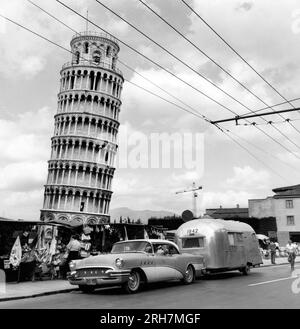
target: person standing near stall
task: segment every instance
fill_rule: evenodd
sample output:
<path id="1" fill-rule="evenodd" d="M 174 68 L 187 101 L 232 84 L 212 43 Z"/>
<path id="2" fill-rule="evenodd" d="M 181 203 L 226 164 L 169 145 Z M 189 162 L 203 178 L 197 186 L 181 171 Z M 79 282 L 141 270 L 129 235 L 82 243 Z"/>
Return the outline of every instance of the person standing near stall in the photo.
<path id="1" fill-rule="evenodd" d="M 69 262 L 73 260 L 79 259 L 81 258 L 80 254 L 81 246 L 80 238 L 78 234 L 74 234 L 76 235 L 73 235 L 68 245 L 67 246 L 68 255 L 67 260 L 67 264 L 69 264 Z"/>
<path id="2" fill-rule="evenodd" d="M 270 241 L 269 247 L 271 256 L 271 262 L 272 264 L 276 264 L 275 260 L 276 252 L 276 245 L 274 241 L 272 241 L 274 240 Z"/>
<path id="3" fill-rule="evenodd" d="M 90 255 L 91 247 L 91 237 L 90 235 L 93 230 L 89 227 L 87 226 L 83 228 L 83 232 L 81 235 L 81 249 L 80 254 L 81 258 L 85 258 L 89 256 Z"/>

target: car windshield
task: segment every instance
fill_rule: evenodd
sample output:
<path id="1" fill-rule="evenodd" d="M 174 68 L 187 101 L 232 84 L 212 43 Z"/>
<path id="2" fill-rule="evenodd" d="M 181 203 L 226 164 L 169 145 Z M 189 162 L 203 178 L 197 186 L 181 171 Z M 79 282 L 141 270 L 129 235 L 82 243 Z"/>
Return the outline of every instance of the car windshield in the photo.
<path id="1" fill-rule="evenodd" d="M 150 245 L 148 242 L 144 241 L 126 241 L 128 242 L 115 243 L 113 247 L 111 253 L 119 253 L 138 252 L 145 252 L 146 248 L 146 247 Z"/>

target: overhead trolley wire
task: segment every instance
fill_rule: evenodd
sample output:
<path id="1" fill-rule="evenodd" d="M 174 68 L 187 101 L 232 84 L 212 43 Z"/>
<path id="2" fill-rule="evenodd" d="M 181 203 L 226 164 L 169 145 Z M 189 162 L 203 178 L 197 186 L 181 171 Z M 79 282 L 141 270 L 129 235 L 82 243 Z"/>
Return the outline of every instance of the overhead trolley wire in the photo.
<path id="1" fill-rule="evenodd" d="M 124 62 L 119 59 L 118 60 L 119 64 L 120 63 L 128 69 L 132 71 L 167 94 L 183 104 L 195 112 L 195 113 L 188 111 L 190 113 L 197 116 L 200 115 L 204 120 L 209 122 L 211 120 L 208 120 L 205 116 L 189 105 L 184 102 L 180 99 L 174 95 L 173 95 L 152 81 L 141 74 Z M 48 15 L 66 27 L 71 30 L 76 34 L 79 34 L 79 32 L 63 22 L 43 8 L 39 6 L 32 1 L 30 0 L 26 0 L 30 3 L 35 6 Z M 132 84 L 141 89 L 143 89 L 147 92 L 160 98 L 169 103 L 187 111 L 187 110 L 168 100 L 150 91 L 135 84 L 130 81 L 125 79 L 126 81 L 127 82 Z M 63 47 L 63 49 L 68 51 L 74 54 L 73 52 L 68 49 Z M 88 60 L 82 57 L 86 62 Z"/>
<path id="2" fill-rule="evenodd" d="M 244 63 L 262 79 L 265 83 L 283 99 L 290 105 L 294 108 L 295 108 L 293 104 L 285 97 L 264 77 L 257 70 L 234 48 L 212 27 L 204 18 L 200 16 L 198 12 L 193 9 L 185 0 L 181 0 L 181 2 L 193 12 L 210 30 L 238 56 Z M 298 129 L 293 126 L 292 126 L 299 134 L 300 132 Z"/>
<path id="3" fill-rule="evenodd" d="M 295 171 L 298 175 L 299 173 L 299 169 L 297 169 L 289 164 L 289 163 L 283 161 L 277 156 L 269 152 L 264 147 L 264 149 L 253 143 L 244 138 L 230 130 L 226 129 L 225 129 L 226 131 L 234 136 L 239 139 L 255 148 L 259 150 L 260 152 L 265 153 L 277 160 L 278 160 L 284 164 L 288 167 Z"/>
<path id="4" fill-rule="evenodd" d="M 179 80 L 190 86 L 194 89 L 199 91 L 199 92 L 223 107 L 232 113 L 236 115 L 238 114 L 231 110 L 227 107 L 213 99 L 209 96 L 201 91 L 180 78 L 172 72 L 168 70 L 158 63 L 151 59 L 123 41 L 99 26 L 99 25 L 93 22 L 89 19 L 85 17 L 78 12 L 61 1 L 57 0 L 55 1 L 59 3 L 63 6 L 83 19 L 88 21 L 90 23 L 95 26 L 102 31 L 112 36 L 118 41 L 141 56 L 170 74 L 175 77 Z M 289 150 L 287 151 L 292 154 L 296 157 L 298 157 L 294 152 L 285 147 L 284 148 L 285 150 Z M 272 138 L 272 140 L 282 147 L 281 143 Z M 269 135 L 265 133 L 266 136 L 270 136 Z M 282 132 L 280 134 L 284 135 Z"/>
<path id="5" fill-rule="evenodd" d="M 1 14 L 0 15 L 1 17 L 20 27 L 33 34 L 56 46 L 68 52 L 73 54 L 73 52 L 51 40 L 32 30 L 28 28 L 27 28 L 23 25 L 16 22 Z M 231 141 L 232 140 L 243 148 L 247 153 L 251 154 L 248 150 L 237 142 L 230 136 Z M 213 125 L 224 133 L 225 133 L 218 125 L 214 124 Z M 266 166 L 267 166 L 264 162 L 254 156 L 256 159 L 258 161 L 262 163 Z M 200 115 L 198 117 L 203 120 L 210 123 L 210 122 L 206 120 Z M 275 171 L 271 168 L 270 168 L 276 175 L 282 176 Z M 156 96 L 160 97 L 159 96 L 151 92 L 152 95 Z M 159 97 L 165 101 L 169 101 L 165 99 L 163 99 L 165 98 Z M 144 87 L 143 90 L 147 91 L 148 92 Z M 171 104 L 175 105 L 174 103 Z M 86 60 L 85 57 L 84 60 Z"/>
<path id="6" fill-rule="evenodd" d="M 113 10 L 98 0 L 95 0 L 96 2 L 115 15 L 120 19 L 126 23 L 137 31 L 149 40 L 165 51 L 170 55 L 202 77 L 204 79 L 210 83 L 218 89 L 247 109 L 251 112 L 253 112 L 249 107 L 242 103 L 211 81 L 195 70 L 190 66 L 176 56 L 164 47 L 143 32 L 138 28 L 129 22 L 124 18 L 118 14 Z M 281 131 L 277 129 L 274 129 L 294 145 L 298 145 L 295 143 L 287 136 Z M 266 122 L 268 121 L 263 118 L 261 119 Z M 288 151 L 293 154 L 297 157 L 292 151 Z M 63 4 L 61 1 L 57 0 L 56 1 Z M 279 142 L 278 143 L 279 145 L 283 145 Z M 269 104 L 263 103 L 267 106 Z M 299 148 L 300 150 L 300 146 L 296 146 Z M 231 109 L 229 111 L 232 113 Z M 72 11 L 77 12 L 75 11 L 71 9 Z M 67 7 L 69 6 L 64 5 Z M 102 28 L 99 29 L 103 30 Z M 235 115 L 237 115 L 236 112 Z"/>
<path id="7" fill-rule="evenodd" d="M 271 108 L 274 106 L 270 105 L 269 105 L 265 102 L 257 95 L 248 88 L 248 87 L 235 77 L 227 70 L 204 51 L 181 32 L 164 18 L 157 12 L 146 3 L 142 0 L 137 0 L 147 8 L 155 15 L 166 24 L 179 35 L 190 44 L 203 55 L 207 58 L 213 63 L 221 70 L 229 76 L 236 82 L 253 96 L 260 101 L 266 105 L 266 108 Z M 100 1 L 95 0 L 98 2 Z"/>
<path id="8" fill-rule="evenodd" d="M 175 78 L 196 91 L 228 111 L 234 114 L 236 113 L 220 102 L 203 92 L 202 91 L 185 80 L 181 78 L 176 74 L 166 68 L 162 65 L 156 62 L 136 49 L 120 39 L 99 26 L 99 25 L 88 19 L 72 8 L 59 0 L 56 0 L 56 2 L 60 3 L 60 4 L 74 13 L 99 29 L 103 32 L 114 37 L 116 40 L 131 50 L 147 60 L 159 68 L 171 75 Z"/>
<path id="9" fill-rule="evenodd" d="M 77 31 L 66 24 L 62 21 L 60 20 L 56 17 L 41 7 L 32 1 L 30 0 L 26 0 L 34 6 L 36 7 L 47 14 L 49 16 L 63 25 L 74 32 L 75 33 L 77 33 Z"/>
<path id="10" fill-rule="evenodd" d="M 257 157 L 250 151 L 244 146 L 236 140 L 231 136 L 229 134 L 226 130 L 222 132 L 236 144 L 240 146 L 242 148 L 249 154 L 257 161 L 261 163 L 278 176 L 282 178 L 284 181 L 288 181 L 287 179 L 276 171 L 270 166 L 261 160 Z"/>
<path id="11" fill-rule="evenodd" d="M 174 58 L 186 67 L 206 81 L 213 86 L 219 90 L 227 96 L 236 102 L 243 107 L 251 111 L 251 110 L 248 106 L 244 104 L 215 83 L 210 80 L 191 66 L 177 56 L 172 52 L 149 36 L 127 20 L 123 17 L 121 16 L 113 10 L 98 0 L 95 0 L 96 2 L 112 13 L 127 24 L 138 32 L 150 41 L 163 50 L 172 57 Z"/>

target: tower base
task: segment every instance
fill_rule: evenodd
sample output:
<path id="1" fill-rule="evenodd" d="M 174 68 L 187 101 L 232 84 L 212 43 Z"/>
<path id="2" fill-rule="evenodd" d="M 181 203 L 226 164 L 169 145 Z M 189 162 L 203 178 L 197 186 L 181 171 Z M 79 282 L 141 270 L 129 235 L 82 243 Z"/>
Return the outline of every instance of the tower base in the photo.
<path id="1" fill-rule="evenodd" d="M 54 211 L 56 210 L 41 210 L 41 221 L 50 223 L 52 222 L 70 225 L 71 226 L 77 226 L 87 224 L 87 225 L 108 224 L 110 223 L 110 215 L 100 214 L 91 213 L 71 212 L 67 211 L 65 212 L 60 210 Z"/>

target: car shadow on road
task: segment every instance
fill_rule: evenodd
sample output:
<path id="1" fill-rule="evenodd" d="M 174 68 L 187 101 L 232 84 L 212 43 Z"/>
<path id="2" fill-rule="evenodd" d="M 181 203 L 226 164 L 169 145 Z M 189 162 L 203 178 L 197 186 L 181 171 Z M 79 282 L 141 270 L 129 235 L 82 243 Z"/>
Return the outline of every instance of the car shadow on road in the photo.
<path id="1" fill-rule="evenodd" d="M 237 271 L 228 272 L 213 273 L 197 278 L 192 284 L 187 286 L 193 286 L 204 282 L 202 281 L 214 281 L 235 279 L 242 278 L 258 278 L 262 276 L 262 274 L 258 272 L 251 272 L 247 277 Z M 173 281 L 155 283 L 151 283 L 146 285 L 142 287 L 139 293 L 149 291 L 153 291 L 167 289 L 175 287 L 188 287 L 181 283 L 175 280 Z M 95 295 L 103 295 L 101 296 L 110 295 L 128 295 L 128 293 L 123 290 L 121 286 L 112 286 L 110 287 L 104 287 L 96 289 L 95 291 L 88 294 Z M 82 292 L 77 292 L 80 293 Z"/>
<path id="2" fill-rule="evenodd" d="M 152 283 L 148 284 L 142 287 L 140 291 L 138 292 L 140 293 L 148 291 L 152 291 L 166 289 L 176 287 L 185 287 L 187 286 L 175 280 L 173 281 L 166 282 Z M 113 286 L 111 287 L 99 288 L 94 291 L 94 292 L 88 294 L 95 295 L 128 295 L 128 293 L 120 286 Z M 195 280 L 195 282 L 191 285 L 195 285 L 198 283 L 199 285 L 200 281 L 199 280 Z M 81 292 L 76 292 L 79 293 L 83 293 Z"/>
<path id="3" fill-rule="evenodd" d="M 249 278 L 251 277 L 256 278 L 262 276 L 262 274 L 258 272 L 250 272 L 249 275 L 246 276 L 241 273 L 237 271 L 227 271 L 229 272 L 225 272 L 213 273 L 207 274 L 200 278 L 200 280 L 205 281 L 210 280 L 220 280 L 236 278 L 244 278 L 248 277 Z"/>

